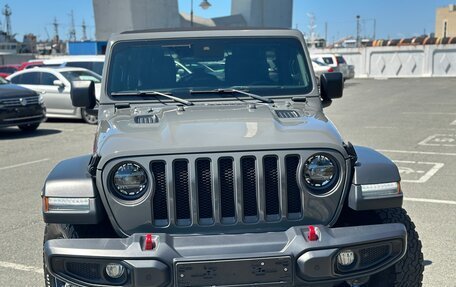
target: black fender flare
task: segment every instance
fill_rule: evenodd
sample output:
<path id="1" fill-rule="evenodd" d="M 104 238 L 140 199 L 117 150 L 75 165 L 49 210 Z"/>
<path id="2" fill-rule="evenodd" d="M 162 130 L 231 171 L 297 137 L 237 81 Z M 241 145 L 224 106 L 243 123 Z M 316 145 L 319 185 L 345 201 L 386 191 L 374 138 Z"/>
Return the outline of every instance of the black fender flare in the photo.
<path id="1" fill-rule="evenodd" d="M 49 174 L 46 179 L 42 190 L 43 206 L 43 218 L 46 223 L 75 224 L 96 224 L 102 221 L 105 214 L 94 179 L 88 170 L 92 157 L 91 155 L 84 155 L 64 160 L 58 163 Z M 89 198 L 89 210 L 83 211 L 47 211 L 45 205 L 46 198 Z"/>
<path id="2" fill-rule="evenodd" d="M 402 207 L 403 195 L 399 188 L 399 193 L 388 195 L 371 196 L 368 198 L 363 197 L 361 190 L 361 185 L 400 182 L 401 179 L 399 171 L 395 163 L 384 155 L 368 147 L 354 146 L 355 152 L 356 150 L 357 160 L 354 166 L 354 170 L 352 183 L 348 199 L 348 206 L 354 210 L 369 210 Z"/>

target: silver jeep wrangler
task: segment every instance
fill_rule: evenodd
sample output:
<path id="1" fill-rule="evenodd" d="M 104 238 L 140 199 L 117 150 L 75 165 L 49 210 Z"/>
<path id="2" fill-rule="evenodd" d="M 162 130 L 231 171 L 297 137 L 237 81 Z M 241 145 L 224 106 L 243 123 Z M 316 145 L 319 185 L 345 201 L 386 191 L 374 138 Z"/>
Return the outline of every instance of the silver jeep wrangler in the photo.
<path id="1" fill-rule="evenodd" d="M 127 32 L 112 37 L 108 45 L 99 105 L 95 100 L 93 83 L 85 81 L 73 82 L 72 99 L 74 106 L 92 109 L 97 104 L 99 123 L 92 154 L 61 161 L 50 173 L 43 187 L 43 214 L 46 225 L 44 237 L 44 270 L 46 286 L 370 286 L 421 286 L 423 269 L 421 247 L 414 225 L 401 207 L 403 197 L 398 169 L 388 158 L 367 147 L 355 146 L 344 140 L 322 110 L 343 93 L 343 79 L 340 73 L 323 74 L 317 84 L 303 37 L 299 31 L 279 29 L 220 30 L 162 30 Z"/>

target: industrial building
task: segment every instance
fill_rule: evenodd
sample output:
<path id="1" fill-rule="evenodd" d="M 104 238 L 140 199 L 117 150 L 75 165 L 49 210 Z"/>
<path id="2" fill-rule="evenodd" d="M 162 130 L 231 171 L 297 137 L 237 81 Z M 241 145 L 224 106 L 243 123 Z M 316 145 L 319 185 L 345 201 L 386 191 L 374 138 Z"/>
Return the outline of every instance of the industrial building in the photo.
<path id="1" fill-rule="evenodd" d="M 96 29 L 96 39 L 99 41 L 106 41 L 112 33 L 118 33 L 123 31 L 160 28 L 203 27 L 264 27 L 291 28 L 292 24 L 292 18 L 293 0 L 232 0 L 231 9 L 231 14 L 226 16 L 208 19 L 195 16 L 192 13 L 188 14 L 179 12 L 178 0 L 93 0 L 93 4 Z M 189 0 L 189 5 L 198 4 L 203 7 L 209 8 L 211 5 L 208 0 L 198 1 Z"/>
<path id="2" fill-rule="evenodd" d="M 456 37 L 456 4 L 452 4 L 445 7 L 438 8 L 436 11 L 436 20 L 435 33 L 435 37 L 439 38 Z"/>

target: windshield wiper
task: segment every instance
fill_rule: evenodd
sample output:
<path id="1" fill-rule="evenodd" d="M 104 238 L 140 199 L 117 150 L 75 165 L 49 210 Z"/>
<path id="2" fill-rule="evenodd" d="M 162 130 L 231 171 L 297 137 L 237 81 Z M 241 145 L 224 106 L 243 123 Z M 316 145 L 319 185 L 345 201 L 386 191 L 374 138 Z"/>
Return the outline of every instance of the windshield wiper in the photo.
<path id="1" fill-rule="evenodd" d="M 267 98 L 241 90 L 229 88 L 230 89 L 222 89 L 204 90 L 200 91 L 196 90 L 194 91 L 190 91 L 191 94 L 199 94 L 210 93 L 229 94 L 235 94 L 235 93 L 244 95 L 267 103 L 273 103 L 275 102 L 271 99 Z"/>
<path id="2" fill-rule="evenodd" d="M 190 106 L 194 104 L 190 101 L 177 97 L 173 96 L 173 95 L 156 91 L 152 90 L 140 90 L 138 91 L 127 91 L 113 92 L 112 91 L 111 96 L 139 96 L 143 97 L 148 96 L 155 96 L 153 97 L 161 96 L 183 104 Z"/>

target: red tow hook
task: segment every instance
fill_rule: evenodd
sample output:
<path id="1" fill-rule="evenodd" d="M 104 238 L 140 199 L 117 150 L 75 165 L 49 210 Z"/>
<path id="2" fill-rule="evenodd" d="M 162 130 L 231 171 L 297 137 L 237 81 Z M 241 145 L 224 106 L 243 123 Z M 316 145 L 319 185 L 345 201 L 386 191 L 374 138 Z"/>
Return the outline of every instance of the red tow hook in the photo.
<path id="1" fill-rule="evenodd" d="M 146 234 L 144 242 L 144 250 L 153 250 L 155 246 L 153 239 L 152 234 Z"/>
<path id="2" fill-rule="evenodd" d="M 310 225 L 309 227 L 308 225 L 309 233 L 308 231 L 308 236 L 307 236 L 309 241 L 317 241 L 319 239 L 318 236 L 316 228 L 312 225 Z"/>

